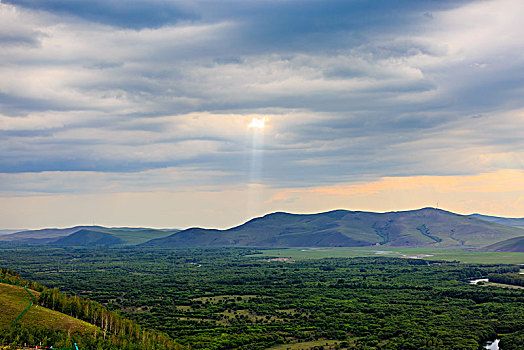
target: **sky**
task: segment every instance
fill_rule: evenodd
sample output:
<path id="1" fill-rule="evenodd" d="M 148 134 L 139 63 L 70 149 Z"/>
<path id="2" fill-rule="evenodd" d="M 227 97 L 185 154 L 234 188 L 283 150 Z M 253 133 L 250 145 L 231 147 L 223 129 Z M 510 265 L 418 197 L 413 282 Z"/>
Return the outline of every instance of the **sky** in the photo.
<path id="1" fill-rule="evenodd" d="M 465 214 L 475 213 L 524 218 L 524 28 L 522 0 L 445 1 L 369 0 L 223 0 L 219 1 L 117 0 L 0 0 L 0 229 L 22 229 L 84 225 L 168 227 L 231 227 L 256 216 L 275 211 L 310 213 L 336 209 L 379 211 L 407 210 L 430 206 Z"/>

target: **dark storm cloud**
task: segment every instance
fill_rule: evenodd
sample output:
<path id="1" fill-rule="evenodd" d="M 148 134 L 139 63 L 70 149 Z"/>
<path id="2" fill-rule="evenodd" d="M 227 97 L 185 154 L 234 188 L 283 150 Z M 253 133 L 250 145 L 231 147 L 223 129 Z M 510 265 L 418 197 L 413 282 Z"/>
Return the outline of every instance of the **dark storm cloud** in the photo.
<path id="1" fill-rule="evenodd" d="M 44 11 L 61 16 L 75 16 L 90 21 L 129 29 L 157 28 L 186 21 L 201 23 L 216 23 L 222 21 L 240 23 L 240 30 L 232 32 L 229 40 L 237 41 L 233 48 L 245 54 L 264 50 L 293 52 L 318 48 L 333 50 L 363 42 L 367 39 L 363 34 L 367 32 L 381 32 L 387 29 L 392 35 L 398 28 L 428 20 L 423 11 L 428 10 L 436 11 L 456 7 L 471 1 L 454 1 L 448 0 L 417 2 L 406 0 L 389 1 L 337 0 L 328 2 L 319 0 L 293 1 L 177 1 L 153 0 L 101 0 L 89 1 L 49 0 L 43 1 L 21 0 L 3 0 L 7 4 L 11 4 L 25 8 Z"/>
<path id="2" fill-rule="evenodd" d="M 333 51 L 353 46 L 369 40 L 365 34 L 371 32 L 379 33 L 388 30 L 392 36 L 400 28 L 428 20 L 423 15 L 422 9 L 441 10 L 459 6 L 470 1 L 435 1 L 415 2 L 408 0 L 388 1 L 336 0 L 327 2 L 322 0 L 290 1 L 269 0 L 271 1 L 237 1 L 199 2 L 203 20 L 213 21 L 220 20 L 232 20 L 240 22 L 242 30 L 236 33 L 232 33 L 233 37 L 241 42 L 240 49 L 258 52 L 260 49 L 293 53 L 318 49 Z"/>
<path id="3" fill-rule="evenodd" d="M 134 29 L 151 28 L 157 28 L 165 25 L 174 24 L 183 20 L 193 20 L 198 17 L 179 5 L 183 2 L 160 0 L 149 0 L 145 1 L 135 0 L 91 0 L 87 1 L 81 0 L 46 0 L 42 1 L 22 0 L 4 0 L 4 3 L 11 4 L 35 10 L 41 10 L 60 15 L 66 15 L 79 17 L 89 21 L 105 24 L 117 27 Z"/>
<path id="4" fill-rule="evenodd" d="M 491 116 L 471 122 L 471 115 L 497 115 L 511 109 L 522 108 L 523 61 L 515 52 L 519 39 L 502 36 L 469 35 L 470 28 L 484 22 L 470 22 L 471 12 L 453 13 L 469 4 L 483 4 L 492 2 L 460 1 L 208 1 L 45 1 L 11 0 L 0 4 L 1 18 L 12 20 L 0 34 L 2 77 L 0 99 L 0 172 L 82 171 L 107 172 L 132 172 L 181 167 L 221 172 L 238 182 L 246 182 L 255 148 L 246 132 L 251 117 L 269 116 L 264 143 L 262 178 L 269 185 L 303 185 L 400 174 L 452 173 L 447 157 L 452 144 L 471 153 L 486 145 L 498 153 L 513 153 L 522 142 L 512 136 L 513 145 L 504 140 L 503 132 L 489 137 L 485 132 L 498 123 Z M 222 120 L 242 119 L 229 127 L 221 127 Z M 455 172 L 479 170 L 456 168 Z"/>

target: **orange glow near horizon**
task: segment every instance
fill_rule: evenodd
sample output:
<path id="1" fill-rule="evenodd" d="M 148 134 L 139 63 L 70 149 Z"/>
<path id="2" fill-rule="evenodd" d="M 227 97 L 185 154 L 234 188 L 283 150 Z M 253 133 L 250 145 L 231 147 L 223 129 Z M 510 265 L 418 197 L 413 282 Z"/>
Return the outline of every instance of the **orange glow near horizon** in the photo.
<path id="1" fill-rule="evenodd" d="M 84 194 L 39 194 L 14 197 L 0 197 L 0 205 L 4 210 L 1 218 L 5 228 L 21 228 L 66 227 L 82 224 L 99 224 L 105 226 L 170 227 L 184 228 L 197 226 L 212 228 L 228 228 L 242 223 L 254 217 L 277 211 L 296 213 L 316 213 L 336 209 L 382 212 L 418 209 L 424 207 L 437 207 L 460 214 L 478 213 L 488 215 L 511 217 L 524 217 L 524 170 L 502 170 L 497 172 L 474 175 L 385 177 L 374 181 L 358 183 L 342 183 L 326 186 L 303 188 L 277 188 L 261 184 L 220 186 L 216 187 L 194 187 L 178 192 L 171 192 L 158 189 L 154 191 Z M 257 204 L 249 211 L 246 199 L 255 187 Z"/>
<path id="2" fill-rule="evenodd" d="M 439 206 L 444 209 L 459 213 L 466 214 L 477 212 L 488 215 L 524 217 L 524 170 L 502 170 L 497 172 L 473 175 L 429 176 L 385 177 L 375 181 L 356 184 L 338 184 L 331 186 L 316 187 L 304 189 L 284 189 L 279 191 L 269 200 L 267 204 L 313 201 L 326 204 L 333 208 L 354 208 L 354 210 L 389 211 L 421 208 L 427 206 Z"/>
<path id="3" fill-rule="evenodd" d="M 514 191 L 524 190 L 524 172 L 517 170 L 503 170 L 493 173 L 486 173 L 474 175 L 432 176 L 389 177 L 384 177 L 377 181 L 362 184 L 342 186 L 324 187 L 315 188 L 314 191 L 322 193 L 323 192 L 330 194 L 349 194 L 356 195 L 374 194 L 394 189 L 397 190 L 412 190 L 430 187 L 436 191 L 447 192 L 447 191 L 464 192 L 480 192 L 484 193 Z"/>

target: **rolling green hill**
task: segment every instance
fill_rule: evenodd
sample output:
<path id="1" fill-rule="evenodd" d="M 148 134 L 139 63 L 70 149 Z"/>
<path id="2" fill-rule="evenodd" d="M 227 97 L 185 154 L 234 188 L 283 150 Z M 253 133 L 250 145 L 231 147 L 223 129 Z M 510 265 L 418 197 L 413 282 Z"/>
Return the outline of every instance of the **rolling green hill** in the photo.
<path id="1" fill-rule="evenodd" d="M 216 230 L 193 228 L 175 233 L 165 238 L 156 239 L 143 243 L 147 246 L 170 246 L 174 247 L 195 246 L 242 246 L 265 247 L 308 247 L 367 246 L 374 245 L 396 247 L 443 247 L 478 248 L 507 239 L 524 235 L 524 230 L 432 208 L 424 208 L 418 210 L 382 213 L 339 210 L 316 214 L 292 214 L 279 212 L 253 219 L 240 226 L 225 230 Z"/>
<path id="2" fill-rule="evenodd" d="M 524 236 L 520 236 L 522 237 L 517 237 L 502 241 L 488 246 L 483 249 L 490 251 L 507 252 L 524 252 Z"/>
<path id="3" fill-rule="evenodd" d="M 108 233 L 123 240 L 125 244 L 130 245 L 134 245 L 142 243 L 152 239 L 165 237 L 179 231 L 180 230 L 174 229 L 166 229 L 166 230 L 146 228 L 131 228 L 126 227 L 122 228 L 105 228 L 100 231 Z"/>

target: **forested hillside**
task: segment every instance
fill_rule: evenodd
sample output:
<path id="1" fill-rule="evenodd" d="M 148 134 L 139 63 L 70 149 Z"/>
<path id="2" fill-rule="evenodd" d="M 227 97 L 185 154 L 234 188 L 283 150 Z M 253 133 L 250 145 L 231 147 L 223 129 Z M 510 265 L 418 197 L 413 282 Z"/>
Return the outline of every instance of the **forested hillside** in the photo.
<path id="1" fill-rule="evenodd" d="M 21 345 L 26 344 L 59 347 L 70 347 L 76 342 L 80 348 L 89 349 L 176 349 L 181 347 L 167 336 L 157 332 L 148 330 L 133 321 L 122 316 L 117 312 L 109 310 L 100 303 L 74 295 L 68 295 L 60 292 L 57 288 L 49 289 L 35 282 L 24 280 L 16 272 L 0 267 L 0 304 L 2 311 L 0 318 L 0 345 Z M 31 297 L 26 296 L 23 286 L 31 294 L 35 296 L 33 307 Z M 17 319 L 17 316 L 25 307 L 29 309 Z"/>

